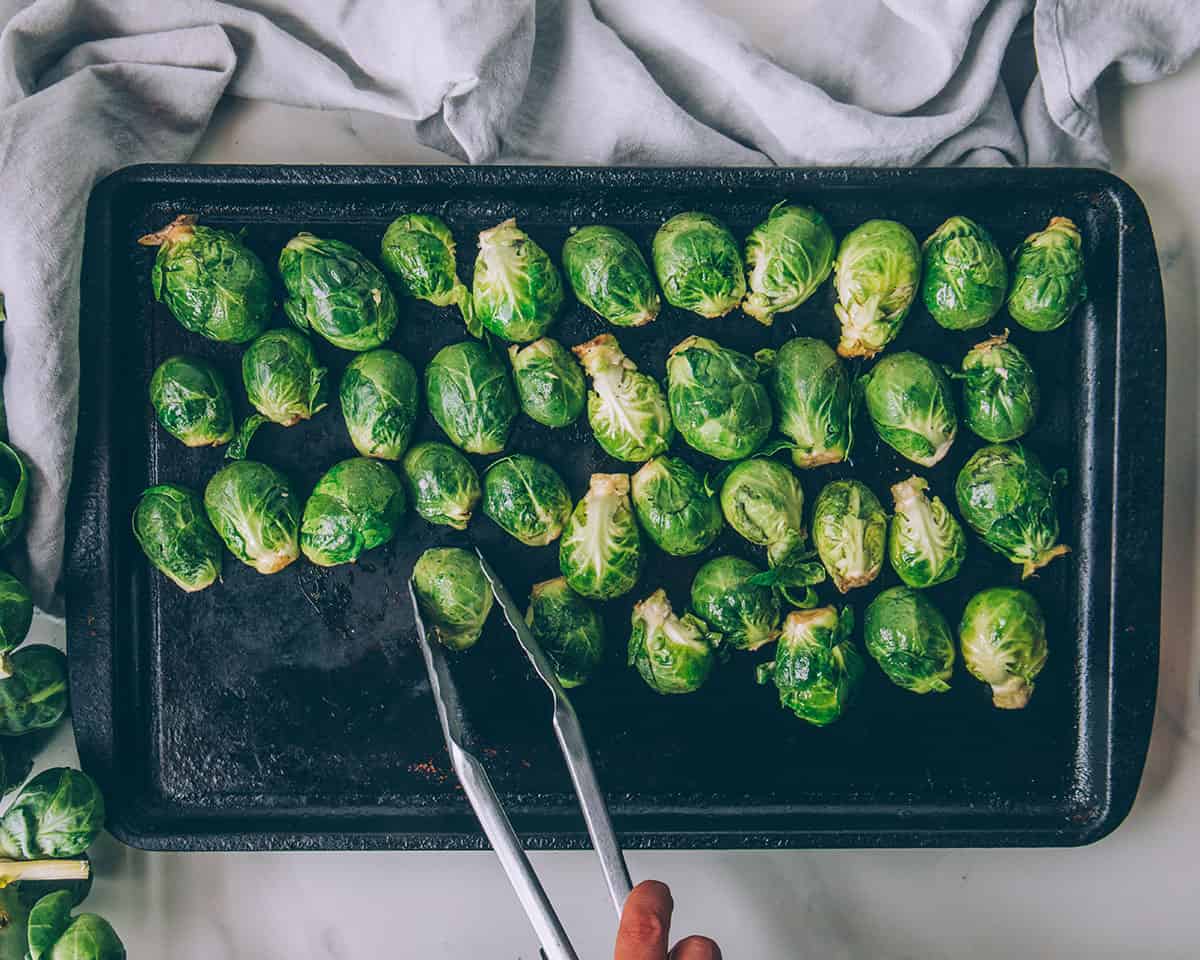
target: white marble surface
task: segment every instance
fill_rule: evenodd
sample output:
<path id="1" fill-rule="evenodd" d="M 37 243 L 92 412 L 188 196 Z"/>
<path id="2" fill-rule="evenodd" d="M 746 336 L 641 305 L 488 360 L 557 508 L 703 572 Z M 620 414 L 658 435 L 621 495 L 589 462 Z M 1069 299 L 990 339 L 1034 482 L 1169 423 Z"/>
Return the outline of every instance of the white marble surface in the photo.
<path id="1" fill-rule="evenodd" d="M 1079 850 L 637 853 L 629 857 L 634 878 L 660 877 L 675 889 L 679 933 L 701 932 L 718 938 L 730 958 L 912 958 L 1105 957 L 1182 958 L 1196 955 L 1200 918 L 1195 899 L 1200 851 L 1200 705 L 1197 700 L 1200 651 L 1192 586 L 1196 578 L 1197 278 L 1200 273 L 1200 193 L 1195 187 L 1194 158 L 1200 145 L 1194 107 L 1200 96 L 1200 62 L 1152 88 L 1122 91 L 1109 116 L 1119 173 L 1132 183 L 1149 205 L 1163 265 L 1170 344 L 1162 662 L 1159 707 L 1146 775 L 1131 817 L 1113 836 Z M 535 941 L 491 853 L 145 855 L 105 839 L 94 852 L 99 879 L 88 907 L 111 917 L 135 958 L 289 960 L 389 957 L 454 958 L 536 958 Z M 197 159 L 254 162 L 441 162 L 443 157 L 414 144 L 410 127 L 367 115 L 320 114 L 234 101 L 223 105 Z M 584 957 L 611 954 L 612 920 L 598 871 L 590 853 L 560 853 L 533 857 Z M 41 620 L 38 635 L 61 642 L 60 628 Z M 55 746 L 57 756 L 70 755 L 66 733 Z"/>

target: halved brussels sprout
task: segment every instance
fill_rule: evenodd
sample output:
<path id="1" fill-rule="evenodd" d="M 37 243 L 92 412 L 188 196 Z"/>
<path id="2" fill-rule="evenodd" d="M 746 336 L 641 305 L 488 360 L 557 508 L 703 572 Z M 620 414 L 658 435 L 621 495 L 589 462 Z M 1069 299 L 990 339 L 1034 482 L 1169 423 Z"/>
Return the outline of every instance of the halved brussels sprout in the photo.
<path id="1" fill-rule="evenodd" d="M 470 290 L 458 279 L 454 238 L 447 224 L 436 216 L 427 214 L 407 214 L 392 220 L 382 238 L 380 258 L 385 268 L 398 279 L 408 296 L 442 307 L 457 305 L 470 334 L 479 338 L 482 330 L 474 314 Z"/>
<path id="2" fill-rule="evenodd" d="M 634 241 L 623 231 L 610 226 L 590 225 L 572 231 L 563 245 L 562 258 L 565 272 L 577 299 L 610 323 L 625 327 L 641 326 L 654 320 L 660 309 L 661 301 L 645 259 Z"/>
<path id="3" fill-rule="evenodd" d="M 0 818 L 0 856 L 14 860 L 55 859 L 75 857 L 83 853 L 94 841 L 104 826 L 105 810 L 104 799 L 95 782 L 84 772 L 64 767 L 45 769 L 28 782 Z"/>
<path id="4" fill-rule="evenodd" d="M 948 691 L 955 656 L 954 640 L 949 627 L 941 613 L 921 592 L 905 586 L 896 586 L 883 591 L 868 605 L 864 620 L 864 637 L 866 648 L 892 682 L 905 689 L 919 694 Z"/>
<path id="5" fill-rule="evenodd" d="M 406 508 L 406 497 L 400 481 L 391 469 L 377 460 L 360 457 L 345 460 L 333 466 L 321 477 L 305 505 L 300 530 L 300 545 L 305 557 L 323 567 L 355 562 L 362 552 L 389 542 L 395 536 Z"/>
<path id="6" fill-rule="evenodd" d="M 887 517 L 877 497 L 868 487 L 856 480 L 832 481 L 821 491 L 814 506 L 813 523 L 813 539 L 821 561 L 841 593 L 869 584 L 877 577 L 881 570 L 885 553 L 887 533 Z"/>
<path id="7" fill-rule="evenodd" d="M 915 238 L 907 227 L 890 220 L 870 220 L 847 234 L 842 240 L 835 265 L 835 283 L 838 296 L 835 312 L 842 326 L 841 338 L 836 352 L 845 357 L 873 357 L 896 337 L 915 297 L 920 279 L 921 253 Z"/>
<path id="8" fill-rule="evenodd" d="M 29 950 L 27 960 L 126 960 L 127 953 L 124 945 L 109 922 L 97 914 L 85 913 L 72 917 L 71 912 L 75 905 L 75 896 L 71 890 L 58 890 L 41 898 L 30 911 L 27 925 Z"/>
<path id="9" fill-rule="evenodd" d="M 817 339 L 801 337 L 787 341 L 777 351 L 763 350 L 755 358 L 768 366 L 765 381 L 778 413 L 780 431 L 793 442 L 792 459 L 796 466 L 806 469 L 844 461 L 848 456 L 852 439 L 850 383 L 841 361 L 826 343 Z"/>
<path id="10" fill-rule="evenodd" d="M 441 643 L 451 650 L 462 651 L 474 645 L 480 637 L 493 604 L 493 592 L 476 555 L 462 548 L 429 548 L 417 559 L 412 576 L 413 585 L 423 617 Z"/>
<path id="11" fill-rule="evenodd" d="M 288 295 L 283 305 L 284 312 L 294 325 L 302 331 L 311 329 L 337 347 L 358 352 L 380 347 L 390 338 L 398 323 L 398 305 L 382 272 L 354 247 L 339 240 L 319 238 L 308 232 L 301 232 L 287 243 L 280 255 L 278 268 Z"/>
<path id="12" fill-rule="evenodd" d="M 990 338 L 974 346 L 963 359 L 961 377 L 964 381 L 964 420 L 970 429 L 985 440 L 995 443 L 1018 439 L 1031 429 L 1039 407 L 1040 397 L 1036 374 L 1023 353 L 1009 341 L 1007 330 L 1003 335 Z"/>
<path id="13" fill-rule="evenodd" d="M 522 348 L 512 344 L 508 351 L 520 404 L 524 412 L 538 423 L 555 428 L 564 427 L 574 422 L 583 412 L 587 391 L 583 373 L 578 362 L 558 341 L 550 338 L 543 338 Z"/>
<path id="14" fill-rule="evenodd" d="M 50 729 L 58 725 L 66 714 L 68 705 L 67 657 L 59 650 L 46 644 L 29 644 L 14 652 L 11 657 L 11 674 L 0 683 L 0 736 L 18 737 L 36 730 Z"/>
<path id="15" fill-rule="evenodd" d="M 1081 237 L 1077 226 L 1067 217 L 1053 217 L 1043 231 L 1029 235 L 1015 253 L 1012 287 L 1008 299 L 1008 310 L 1013 319 L 1028 329 L 1040 332 L 1050 331 L 1063 325 L 1087 295 Z"/>
<path id="16" fill-rule="evenodd" d="M 28 473 L 24 458 L 16 449 L 6 443 L 0 442 L 0 547 L 8 546 L 24 529 L 26 503 L 28 487 Z"/>
<path id="17" fill-rule="evenodd" d="M 433 418 L 454 444 L 469 453 L 488 454 L 500 452 L 506 444 L 509 432 L 518 412 L 518 400 L 503 362 L 484 345 L 474 341 L 464 341 L 440 349 L 425 370 L 425 387 L 427 406 Z"/>
<path id="18" fill-rule="evenodd" d="M 217 580 L 221 572 L 222 544 L 199 496 L 187 488 L 171 484 L 152 486 L 143 492 L 132 516 L 132 526 L 135 537 L 153 566 L 186 592 L 202 591 Z"/>
<path id="19" fill-rule="evenodd" d="M 915 475 L 891 487 L 896 511 L 891 519 L 888 546 L 889 559 L 894 570 L 908 586 L 920 589 L 945 582 L 957 575 L 966 553 L 966 538 L 961 526 L 941 500 L 935 496 L 931 499 L 926 496 L 927 481 Z"/>
<path id="20" fill-rule="evenodd" d="M 852 608 L 845 607 L 840 615 L 835 607 L 790 612 L 785 620 L 775 651 L 775 660 L 758 666 L 757 677 L 759 684 L 775 683 L 782 706 L 813 725 L 825 726 L 840 718 L 859 684 L 863 671 L 862 659 L 851 639 L 854 620 Z"/>
<path id="21" fill-rule="evenodd" d="M 752 582 L 761 572 L 752 563 L 739 557 L 723 556 L 709 561 L 700 568 L 693 579 L 690 592 L 692 608 L 714 633 L 719 634 L 720 641 L 736 649 L 755 650 L 775 640 L 778 635 L 782 613 L 779 599 L 772 587 Z"/>
<path id="22" fill-rule="evenodd" d="M 734 466 L 726 476 L 721 488 L 720 503 L 726 521 L 742 536 L 750 542 L 767 548 L 768 560 L 771 566 L 783 565 L 802 548 L 807 535 L 803 517 L 804 498 L 799 480 L 789 468 L 772 460 L 758 458 L 745 461 Z"/>
<path id="23" fill-rule="evenodd" d="M 588 420 L 598 444 L 611 456 L 629 462 L 642 462 L 667 451 L 675 433 L 667 402 L 658 383 L 652 377 L 638 372 L 636 366 L 621 350 L 616 338 L 609 334 L 603 334 L 572 349 L 592 380 L 592 387 L 588 395 Z"/>
<path id="24" fill-rule="evenodd" d="M 782 201 L 773 207 L 767 219 L 752 230 L 745 242 L 746 279 L 749 292 L 743 304 L 744 313 L 770 327 L 776 313 L 793 310 L 810 298 L 832 271 L 835 248 L 833 233 L 823 216 L 815 209 Z"/>
<path id="25" fill-rule="evenodd" d="M 690 613 L 679 617 L 674 613 L 664 590 L 660 588 L 647 598 L 634 605 L 631 620 L 632 627 L 628 650 L 628 665 L 634 666 L 650 688 L 661 695 L 692 693 L 701 687 L 711 671 L 715 656 L 705 625 Z"/>
<path id="26" fill-rule="evenodd" d="M 228 443 L 234 436 L 234 419 L 230 395 L 223 377 L 211 363 L 200 358 L 178 355 L 166 358 L 155 370 L 150 381 L 149 396 L 157 418 L 165 430 L 188 447 L 215 446 Z"/>
<path id="27" fill-rule="evenodd" d="M 253 339 L 266 329 L 272 305 L 271 283 L 264 264 L 242 241 L 239 235 L 223 230 L 196 225 L 197 216 L 181 215 L 165 228 L 139 238 L 139 244 L 159 247 L 151 275 L 152 289 L 156 300 L 165 303 L 178 322 L 187 330 L 217 341 L 239 343 Z"/>
<path id="28" fill-rule="evenodd" d="M 8 677 L 12 674 L 12 666 L 9 659 L 8 652 L 16 648 L 26 639 L 32 623 L 33 605 L 31 594 L 23 582 L 6 572 L 0 571 L 0 679 Z"/>
<path id="29" fill-rule="evenodd" d="M 702 337 L 692 335 L 672 348 L 667 361 L 669 406 L 674 425 L 686 442 L 698 451 L 722 460 L 738 460 L 749 456 L 763 443 L 772 428 L 773 416 L 766 388 L 758 382 L 759 367 L 752 358 Z"/>
<path id="30" fill-rule="evenodd" d="M 425 442 L 413 446 L 404 457 L 403 468 L 415 510 L 426 521 L 462 530 L 466 528 L 481 497 L 481 484 L 477 473 L 466 457 L 453 447 L 439 442 Z"/>
<path id="31" fill-rule="evenodd" d="M 1004 257 L 986 230 L 968 217 L 954 216 L 945 221 L 926 240 L 922 248 L 924 259 L 922 294 L 926 308 L 937 323 L 946 329 L 959 330 L 972 329 L 986 324 L 1003 306 L 1008 283 L 1008 272 Z"/>
<path id="32" fill-rule="evenodd" d="M 632 497 L 638 520 L 653 542 L 664 552 L 674 556 L 690 556 L 700 552 L 712 543 L 724 526 L 717 496 L 706 489 L 703 477 L 683 460 L 672 456 L 658 456 L 647 462 L 632 476 Z"/>
<path id="33" fill-rule="evenodd" d="M 867 412 L 880 438 L 907 459 L 926 467 L 936 464 L 946 455 L 957 434 L 957 415 L 949 379 L 941 368 L 918 354 L 907 351 L 883 357 L 859 382 Z"/>
<path id="34" fill-rule="evenodd" d="M 263 574 L 273 574 L 285 568 L 299 556 L 299 534 L 301 503 L 284 474 L 266 464 L 245 460 L 232 463 L 216 473 L 207 484 L 204 497 L 205 508 L 212 525 L 235 557 Z"/>
<path id="35" fill-rule="evenodd" d="M 572 511 L 571 497 L 559 474 L 549 465 L 531 456 L 515 454 L 496 461 L 489 466 L 483 477 L 483 512 L 507 533 L 527 546 L 545 546 L 559 537 Z"/>
<path id="36" fill-rule="evenodd" d="M 355 448 L 362 456 L 397 461 L 402 457 L 410 442 L 418 412 L 418 377 L 411 363 L 399 353 L 385 349 L 377 349 L 356 356 L 346 367 L 340 382 L 339 395 L 343 417 Z"/>
<path id="37" fill-rule="evenodd" d="M 518 227 L 513 218 L 479 234 L 479 250 L 475 263 L 472 298 L 476 315 L 483 327 L 504 340 L 519 343 L 529 342 L 543 337 L 556 318 L 563 302 L 562 280 L 557 268 L 543 249 Z"/>
<path id="38" fill-rule="evenodd" d="M 737 244 L 727 227 L 714 217 L 700 212 L 685 212 L 670 218 L 657 230 L 652 245 L 652 256 L 659 283 L 667 301 L 674 306 L 693 311 L 706 318 L 722 317 L 738 306 L 746 292 L 745 275 Z"/>
<path id="39" fill-rule="evenodd" d="M 1042 671 L 1048 655 L 1044 617 L 1036 600 L 1024 590 L 998 587 L 983 590 L 972 597 L 965 608 L 960 627 L 960 637 L 964 662 L 971 674 L 992 687 L 994 706 L 1004 709 L 1020 709 L 1027 704 L 1033 690 L 1035 677 Z"/>
<path id="40" fill-rule="evenodd" d="M 570 589 L 565 579 L 561 577 L 535 584 L 531 590 L 530 603 L 526 613 L 526 622 L 549 659 L 560 684 L 567 689 L 579 686 L 588 680 L 602 660 L 604 649 L 604 628 L 600 617 L 594 606 Z"/>
<path id="41" fill-rule="evenodd" d="M 974 453 L 963 466 L 956 481 L 956 496 L 960 512 L 968 524 L 990 548 L 1022 567 L 1022 577 L 1027 578 L 1057 557 L 1069 553 L 1069 547 L 1058 543 L 1059 524 L 1054 502 L 1054 489 L 1066 479 L 1062 470 L 1052 478 L 1033 454 L 1020 444 L 999 444 L 984 447 Z"/>
<path id="42" fill-rule="evenodd" d="M 626 474 L 593 474 L 587 492 L 571 513 L 562 535 L 559 558 L 561 571 L 571 588 L 583 596 L 596 599 L 610 599 L 627 593 L 636 584 L 642 565 L 641 539 L 630 500 L 630 480 Z"/>
<path id="43" fill-rule="evenodd" d="M 310 418 L 326 406 L 326 368 L 321 367 L 310 340 L 299 332 L 289 329 L 271 329 L 255 339 L 242 356 L 242 376 L 248 399 L 258 412 L 247 419 L 239 429 L 236 440 L 230 445 L 226 455 L 231 459 L 244 459 L 254 434 L 263 423 L 272 422 L 287 427 Z"/>

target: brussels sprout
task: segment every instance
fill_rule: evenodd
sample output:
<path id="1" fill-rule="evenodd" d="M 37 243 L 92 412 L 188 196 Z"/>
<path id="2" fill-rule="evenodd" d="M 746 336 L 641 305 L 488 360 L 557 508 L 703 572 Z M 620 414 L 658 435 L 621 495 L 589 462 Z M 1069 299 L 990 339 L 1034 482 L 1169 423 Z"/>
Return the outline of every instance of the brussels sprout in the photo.
<path id="1" fill-rule="evenodd" d="M 634 606 L 631 619 L 632 628 L 628 648 L 628 666 L 635 666 L 649 687 L 659 694 L 684 694 L 693 692 L 701 687 L 711 671 L 714 660 L 714 652 L 704 624 L 690 613 L 679 617 L 674 613 L 664 590 L 660 589 Z"/>
<path id="2" fill-rule="evenodd" d="M 49 729 L 57 726 L 66 714 L 68 703 L 67 668 L 66 657 L 60 650 L 46 644 L 29 644 L 11 654 L 11 676 L 0 681 L 0 736 L 12 737 L 24 735 L 34 730 Z"/>
<path id="3" fill-rule="evenodd" d="M 21 532 L 25 524 L 25 512 L 28 487 L 28 473 L 24 458 L 17 450 L 6 443 L 0 442 L 0 547 L 8 546 Z"/>
<path id="4" fill-rule="evenodd" d="M 794 444 L 791 455 L 796 466 L 806 469 L 844 461 L 848 456 L 852 439 L 850 383 L 842 364 L 833 350 L 821 340 L 800 337 L 790 340 L 776 351 L 760 351 L 755 358 L 768 365 L 765 380 L 779 416 L 779 428 Z"/>
<path id="5" fill-rule="evenodd" d="M 439 641 L 449 649 L 460 651 L 468 649 L 478 641 L 493 604 L 493 592 L 476 555 L 463 548 L 428 548 L 414 566 L 412 581 L 423 616 L 434 630 Z"/>
<path id="6" fill-rule="evenodd" d="M 844 357 L 873 357 L 896 337 L 915 297 L 920 277 L 921 253 L 915 238 L 906 227 L 891 220 L 870 220 L 848 234 L 842 240 L 835 265 L 835 284 L 839 300 L 834 309 L 843 329 L 837 352 Z"/>
<path id="7" fill-rule="evenodd" d="M 438 217 L 426 214 L 406 214 L 392 221 L 383 234 L 380 257 L 384 267 L 397 278 L 408 295 L 440 307 L 456 305 L 459 309 L 469 333 L 479 338 L 482 330 L 475 316 L 470 292 L 458 278 L 454 239 L 448 226 Z"/>
<path id="8" fill-rule="evenodd" d="M 963 359 L 962 368 L 964 419 L 968 427 L 979 436 L 993 444 L 1020 438 L 1031 429 L 1037 413 L 1040 397 L 1036 374 L 1023 353 L 1014 345 L 1009 343 L 1007 330 L 1003 335 L 990 338 L 974 346 Z"/>
<path id="9" fill-rule="evenodd" d="M 773 207 L 767 219 L 752 230 L 745 242 L 746 279 L 749 292 L 743 304 L 744 313 L 770 327 L 776 313 L 793 310 L 810 298 L 832 271 L 835 246 L 833 233 L 822 215 L 814 209 L 782 201 Z"/>
<path id="10" fill-rule="evenodd" d="M 890 521 L 888 549 L 891 565 L 904 583 L 918 589 L 946 582 L 957 575 L 966 553 L 966 539 L 961 526 L 939 497 L 928 498 L 925 493 L 929 483 L 922 478 L 912 476 L 890 487 L 896 510 Z"/>
<path id="11" fill-rule="evenodd" d="M 864 639 L 867 650 L 884 672 L 896 685 L 918 694 L 948 691 L 955 656 L 953 636 L 942 614 L 921 592 L 905 586 L 896 586 L 883 591 L 868 605 L 864 620 Z"/>
<path id="12" fill-rule="evenodd" d="M 670 456 L 658 456 L 647 462 L 632 477 L 632 497 L 638 520 L 653 542 L 666 553 L 675 556 L 690 556 L 700 552 L 712 543 L 724 526 L 717 496 L 706 489 L 703 477 L 682 459 Z"/>
<path id="13" fill-rule="evenodd" d="M 455 448 L 439 442 L 425 442 L 413 446 L 404 457 L 402 466 L 416 513 L 430 523 L 445 525 L 460 530 L 465 530 L 481 497 L 481 485 L 477 472 L 467 459 Z"/>
<path id="14" fill-rule="evenodd" d="M 667 403 L 657 382 L 649 376 L 638 372 L 635 364 L 622 352 L 613 335 L 603 334 L 590 341 L 572 348 L 592 381 L 587 407 L 589 423 L 598 443 L 611 456 L 627 462 L 642 462 L 667 451 L 675 433 Z"/>
<path id="15" fill-rule="evenodd" d="M 523 348 L 513 345 L 508 349 L 520 404 L 525 413 L 537 422 L 550 427 L 564 427 L 574 422 L 583 412 L 587 390 L 583 374 L 577 361 L 557 340 L 543 338 Z"/>
<path id="16" fill-rule="evenodd" d="M 0 571 L 0 680 L 11 675 L 13 667 L 8 654 L 24 641 L 32 625 L 33 607 L 32 598 L 28 589 L 20 580 L 6 572 Z"/>
<path id="17" fill-rule="evenodd" d="M 488 454 L 500 452 L 506 444 L 509 432 L 518 412 L 518 400 L 503 363 L 485 346 L 473 340 L 442 347 L 425 369 L 425 389 L 427 405 L 434 419 L 454 444 L 469 453 Z"/>
<path id="18" fill-rule="evenodd" d="M 636 583 L 642 566 L 642 549 L 640 536 L 630 501 L 630 479 L 625 474 L 593 474 L 587 492 L 571 513 L 562 535 L 559 558 L 561 571 L 571 588 L 583 596 L 596 599 L 610 599 L 627 593 Z"/>
<path id="19" fill-rule="evenodd" d="M 969 218 L 957 216 L 948 219 L 927 238 L 922 248 L 924 255 L 922 294 L 926 309 L 940 326 L 953 330 L 973 329 L 986 323 L 1002 308 L 1007 290 L 1008 274 L 1004 257 L 986 230 Z"/>
<path id="20" fill-rule="evenodd" d="M 476 315 L 483 327 L 502 339 L 517 343 L 525 343 L 542 337 L 553 323 L 563 303 L 562 279 L 557 268 L 543 249 L 518 227 L 513 218 L 479 234 L 479 250 L 475 263 L 472 296 Z"/>
<path id="21" fill-rule="evenodd" d="M 103 797 L 92 779 L 80 771 L 60 767 L 47 769 L 28 782 L 0 819 L 0 855 L 14 859 L 63 858 L 78 856 L 91 844 L 103 828 L 105 811 Z"/>
<path id="22" fill-rule="evenodd" d="M 851 639 L 854 620 L 852 608 L 847 607 L 839 614 L 834 606 L 817 609 L 791 612 L 785 619 L 775 652 L 775 660 L 758 666 L 757 677 L 759 684 L 774 683 L 778 691 L 781 706 L 815 726 L 825 726 L 840 718 L 859 683 L 864 669 L 861 657 Z"/>
<path id="23" fill-rule="evenodd" d="M 669 407 L 674 425 L 689 445 L 701 452 L 722 460 L 738 460 L 749 456 L 763 443 L 771 429 L 773 416 L 766 388 L 756 380 L 760 369 L 752 358 L 702 337 L 690 336 L 672 349 L 667 362 Z"/>
<path id="24" fill-rule="evenodd" d="M 1034 687 L 1034 679 L 1041 671 L 1047 659 L 1047 645 L 1044 619 L 1037 601 L 1026 591 L 1014 588 L 989 588 L 974 595 L 966 606 L 959 629 L 964 663 L 972 675 L 991 686 L 994 706 L 1004 709 L 1020 709 L 1027 704 Z"/>
<path id="25" fill-rule="evenodd" d="M 292 563 L 299 555 L 299 533 L 301 505 L 284 475 L 268 465 L 253 461 L 236 461 L 214 475 L 206 486 L 204 504 L 211 523 L 234 556 L 263 574 L 276 573 Z"/>
<path id="26" fill-rule="evenodd" d="M 918 354 L 908 351 L 883 357 L 860 381 L 857 387 L 863 391 L 865 407 L 879 437 L 904 457 L 923 466 L 933 466 L 945 456 L 957 435 L 957 415 L 949 379 L 941 368 Z"/>
<path id="27" fill-rule="evenodd" d="M 242 376 L 248 399 L 258 412 L 244 422 L 226 454 L 230 459 L 244 459 L 254 434 L 263 423 L 272 422 L 287 427 L 310 418 L 326 406 L 325 368 L 320 366 L 312 344 L 306 336 L 292 329 L 271 329 L 255 339 L 242 356 Z"/>
<path id="28" fill-rule="evenodd" d="M 271 283 L 264 264 L 242 241 L 238 235 L 222 230 L 196 225 L 197 216 L 181 215 L 165 228 L 139 238 L 139 244 L 159 247 L 150 278 L 155 300 L 165 303 L 176 320 L 187 330 L 217 341 L 239 343 L 251 340 L 266 329 L 272 305 Z"/>
<path id="29" fill-rule="evenodd" d="M 612 324 L 626 327 L 641 326 L 654 320 L 660 309 L 661 301 L 645 259 L 635 243 L 627 234 L 614 227 L 591 225 L 573 231 L 563 244 L 562 257 L 565 273 L 578 300 Z"/>
<path id="30" fill-rule="evenodd" d="M 722 317 L 737 307 L 746 293 L 745 275 L 737 244 L 729 230 L 716 218 L 700 212 L 684 212 L 666 221 L 655 234 L 652 246 L 653 261 L 659 282 L 668 303 L 708 318 Z"/>
<path id="31" fill-rule="evenodd" d="M 221 574 L 222 544 L 198 494 L 182 486 L 164 484 L 148 488 L 141 496 L 132 518 L 134 536 L 153 566 L 187 593 L 207 589 Z"/>
<path id="32" fill-rule="evenodd" d="M 806 536 L 803 518 L 803 493 L 798 479 L 790 469 L 774 461 L 765 459 L 752 459 L 735 465 L 725 478 L 721 488 L 720 501 L 725 520 L 742 536 L 752 543 L 767 547 L 768 561 L 773 566 L 782 565 L 803 546 Z"/>
<path id="33" fill-rule="evenodd" d="M 775 640 L 778 635 L 782 613 L 779 599 L 772 587 L 754 583 L 753 578 L 762 574 L 752 563 L 736 556 L 721 556 L 709 561 L 696 573 L 691 586 L 691 605 L 696 614 L 727 644 L 735 649 L 754 650 Z"/>
<path id="34" fill-rule="evenodd" d="M 372 549 L 393 540 L 406 508 L 406 497 L 400 481 L 390 468 L 376 460 L 359 457 L 345 460 L 333 466 L 321 477 L 305 505 L 300 530 L 300 545 L 305 557 L 323 567 L 355 562 L 363 551 Z"/>
<path id="35" fill-rule="evenodd" d="M 566 486 L 557 472 L 549 465 L 531 456 L 515 454 L 493 462 L 483 475 L 483 512 L 511 536 L 528 546 L 545 546 L 559 537 L 572 511 L 572 502 Z"/>
<path id="36" fill-rule="evenodd" d="M 604 648 L 604 630 L 600 616 L 592 605 L 571 590 L 562 577 L 534 584 L 525 620 L 549 659 L 559 681 L 564 688 L 578 687 L 588 680 L 602 660 Z"/>
<path id="37" fill-rule="evenodd" d="M 294 325 L 302 331 L 311 329 L 335 346 L 349 351 L 367 351 L 381 346 L 392 336 L 398 321 L 398 305 L 382 272 L 355 248 L 339 240 L 319 238 L 308 232 L 301 232 L 289 241 L 280 254 L 278 267 L 288 296 L 283 305 L 284 312 Z"/>
<path id="38" fill-rule="evenodd" d="M 71 911 L 75 905 L 74 896 L 70 890 L 61 890 L 44 896 L 30 911 L 28 919 L 28 960 L 126 960 L 127 954 L 124 945 L 108 921 L 93 913 L 82 913 L 72 918 Z"/>
<path id="39" fill-rule="evenodd" d="M 1080 233 L 1075 224 L 1066 217 L 1053 217 L 1044 230 L 1028 236 L 1015 253 L 1012 287 L 1008 299 L 1008 310 L 1013 319 L 1028 329 L 1039 332 L 1050 331 L 1063 325 L 1087 295 Z"/>
<path id="40" fill-rule="evenodd" d="M 233 412 L 229 391 L 222 376 L 213 365 L 199 358 L 178 355 L 167 358 L 155 369 L 150 382 L 149 396 L 158 420 L 166 431 L 189 447 L 216 446 L 229 442 L 234 436 Z"/>
<path id="41" fill-rule="evenodd" d="M 1055 487 L 1066 480 L 1061 471 L 1052 478 L 1034 455 L 1020 444 L 1001 444 L 983 447 L 972 455 L 964 465 L 956 480 L 956 497 L 961 515 L 990 548 L 1022 567 L 1022 577 L 1027 578 L 1057 557 L 1069 552 L 1069 547 L 1058 543 L 1059 523 L 1053 500 Z"/>
<path id="42" fill-rule="evenodd" d="M 887 533 L 887 517 L 878 499 L 868 487 L 856 480 L 838 480 L 830 483 L 821 491 L 814 506 L 813 523 L 813 539 L 821 561 L 841 593 L 869 584 L 879 575 L 884 558 Z"/>
<path id="43" fill-rule="evenodd" d="M 357 451 L 363 456 L 395 461 L 400 460 L 411 439 L 418 411 L 418 378 L 412 364 L 400 354 L 385 348 L 357 355 L 347 366 L 340 381 L 339 395 L 343 416 L 352 441 Z"/>

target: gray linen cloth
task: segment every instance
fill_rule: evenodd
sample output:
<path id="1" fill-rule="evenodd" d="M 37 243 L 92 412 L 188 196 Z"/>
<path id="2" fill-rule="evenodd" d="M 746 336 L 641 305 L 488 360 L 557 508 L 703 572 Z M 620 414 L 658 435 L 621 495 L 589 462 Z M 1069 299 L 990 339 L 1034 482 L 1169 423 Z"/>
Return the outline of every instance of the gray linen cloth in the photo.
<path id="1" fill-rule="evenodd" d="M 415 121 L 424 142 L 469 162 L 573 162 L 593 164 L 806 164 L 1107 163 L 1095 83 L 1112 66 L 1127 82 L 1147 82 L 1177 69 L 1200 44 L 1200 1 L 1175 0 L 800 0 L 782 23 L 766 25 L 779 37 L 773 58 L 756 47 L 740 28 L 693 0 L 262 0 L 240 5 L 200 0 L 0 0 L 0 289 L 6 302 L 4 391 L 12 443 L 25 453 L 32 468 L 30 519 L 21 565 L 41 608 L 60 611 L 64 524 L 78 409 L 79 272 L 86 200 L 95 181 L 128 163 L 187 160 L 223 94 L 326 109 L 354 108 Z"/>

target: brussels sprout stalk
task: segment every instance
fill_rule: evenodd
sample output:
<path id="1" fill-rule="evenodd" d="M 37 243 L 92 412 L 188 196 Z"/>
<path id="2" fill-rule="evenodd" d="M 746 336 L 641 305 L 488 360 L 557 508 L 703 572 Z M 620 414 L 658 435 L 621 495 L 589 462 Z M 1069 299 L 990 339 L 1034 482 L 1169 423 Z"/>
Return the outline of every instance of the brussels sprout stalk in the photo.
<path id="1" fill-rule="evenodd" d="M 90 862 L 86 859 L 47 859 L 27 860 L 0 858 L 0 889 L 25 881 L 73 881 L 86 880 L 90 875 Z"/>

